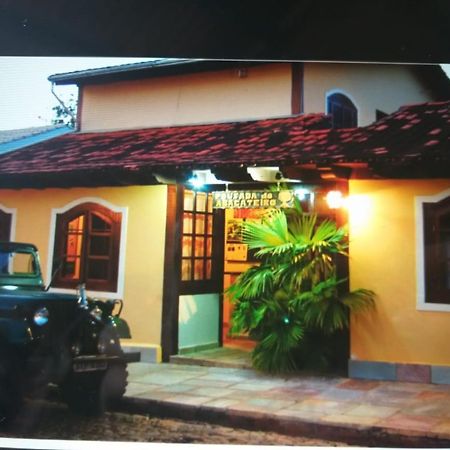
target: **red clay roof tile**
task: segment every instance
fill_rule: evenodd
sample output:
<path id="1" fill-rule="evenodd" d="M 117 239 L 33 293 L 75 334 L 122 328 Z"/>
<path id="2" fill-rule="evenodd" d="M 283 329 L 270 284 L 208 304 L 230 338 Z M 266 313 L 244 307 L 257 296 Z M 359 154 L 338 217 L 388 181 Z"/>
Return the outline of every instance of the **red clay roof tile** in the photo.
<path id="1" fill-rule="evenodd" d="M 223 123 L 91 133 L 72 133 L 0 156 L 0 177 L 10 175 L 73 173 L 81 170 L 98 171 L 106 169 L 142 168 L 177 167 L 210 167 L 224 165 L 244 165 L 255 164 L 288 165 L 294 162 L 303 164 L 312 163 L 371 161 L 384 162 L 426 158 L 440 161 L 449 159 L 449 134 L 450 101 L 407 106 L 375 123 L 363 128 L 335 130 L 329 128 L 328 118 L 321 114 L 312 114 L 245 122 Z"/>

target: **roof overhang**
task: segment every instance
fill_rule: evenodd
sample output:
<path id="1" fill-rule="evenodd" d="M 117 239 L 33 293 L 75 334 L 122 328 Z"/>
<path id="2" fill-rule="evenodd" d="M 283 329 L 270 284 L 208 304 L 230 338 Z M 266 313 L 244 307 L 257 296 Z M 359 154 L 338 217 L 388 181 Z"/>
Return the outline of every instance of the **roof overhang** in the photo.
<path id="1" fill-rule="evenodd" d="M 320 114 L 301 115 L 244 122 L 224 123 L 92 133 L 71 133 L 0 157 L 0 187 L 33 187 L 106 186 L 186 182 L 195 170 L 210 170 L 216 178 L 225 182 L 242 183 L 255 182 L 248 169 L 254 167 L 276 167 L 280 173 L 279 181 L 297 180 L 313 183 L 353 179 L 382 178 L 386 179 L 419 178 L 448 178 L 448 168 L 450 161 L 450 102 L 436 102 L 404 107 L 393 114 L 367 127 L 339 130 L 327 128 L 328 118 Z"/>
<path id="2" fill-rule="evenodd" d="M 137 80 L 157 77 L 178 75 L 247 67 L 263 64 L 263 62 L 253 61 L 248 61 L 188 59 L 164 59 L 139 63 L 121 65 L 52 75 L 48 77 L 49 81 L 57 85 L 67 85 L 74 84 L 78 85 L 91 84 L 100 84 L 112 82 Z"/>

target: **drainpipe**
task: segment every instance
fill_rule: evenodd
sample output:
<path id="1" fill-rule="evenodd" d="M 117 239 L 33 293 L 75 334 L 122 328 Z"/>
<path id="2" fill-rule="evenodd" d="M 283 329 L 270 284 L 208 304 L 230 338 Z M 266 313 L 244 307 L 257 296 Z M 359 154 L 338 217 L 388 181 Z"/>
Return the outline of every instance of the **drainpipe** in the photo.
<path id="1" fill-rule="evenodd" d="M 64 103 L 57 95 L 54 90 L 55 84 L 56 83 L 52 83 L 51 86 L 51 92 L 53 95 L 57 100 L 66 113 L 70 116 L 75 127 L 77 123 L 76 118 L 72 112 L 68 109 Z"/>

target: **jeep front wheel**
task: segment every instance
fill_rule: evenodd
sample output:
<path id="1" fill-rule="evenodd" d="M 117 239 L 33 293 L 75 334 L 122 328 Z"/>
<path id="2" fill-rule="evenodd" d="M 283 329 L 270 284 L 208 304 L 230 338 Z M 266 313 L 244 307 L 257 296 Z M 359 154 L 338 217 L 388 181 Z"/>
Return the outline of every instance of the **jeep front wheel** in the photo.
<path id="1" fill-rule="evenodd" d="M 2 345 L 0 345 L 0 426 L 9 422 L 16 416 L 20 408 L 23 399 L 21 391 L 20 372 L 13 353 L 9 349 Z"/>
<path id="2" fill-rule="evenodd" d="M 109 407 L 119 400 L 125 392 L 128 373 L 126 369 L 126 364 L 118 363 L 111 366 L 104 372 L 71 373 L 61 385 L 62 397 L 64 401 L 73 412 L 85 415 L 100 415 Z"/>

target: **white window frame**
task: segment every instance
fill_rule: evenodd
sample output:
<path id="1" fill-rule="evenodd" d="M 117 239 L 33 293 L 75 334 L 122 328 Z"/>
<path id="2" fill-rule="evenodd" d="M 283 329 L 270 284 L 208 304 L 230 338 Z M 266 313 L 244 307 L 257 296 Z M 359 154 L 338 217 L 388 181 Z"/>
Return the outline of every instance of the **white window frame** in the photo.
<path id="1" fill-rule="evenodd" d="M 424 220 L 423 203 L 437 203 L 450 196 L 450 188 L 449 188 L 437 194 L 429 196 L 416 196 L 415 199 L 416 235 L 416 277 L 417 299 L 417 310 L 424 311 L 431 311 L 450 312 L 450 304 L 438 303 L 426 303 L 425 276 L 425 263 Z"/>
<path id="2" fill-rule="evenodd" d="M 99 197 L 83 197 L 73 201 L 60 208 L 52 208 L 51 212 L 50 231 L 48 253 L 46 285 L 48 286 L 51 281 L 53 264 L 56 228 L 56 223 L 57 215 L 64 213 L 76 206 L 83 203 L 95 203 L 105 207 L 116 213 L 122 213 L 119 253 L 117 287 L 116 292 L 97 291 L 87 290 L 88 295 L 94 297 L 104 297 L 112 299 L 123 299 L 124 294 L 125 274 L 125 265 L 126 243 L 128 216 L 128 207 L 120 207 L 109 202 Z M 51 287 L 49 292 L 62 293 L 73 293 L 73 289 Z"/>

